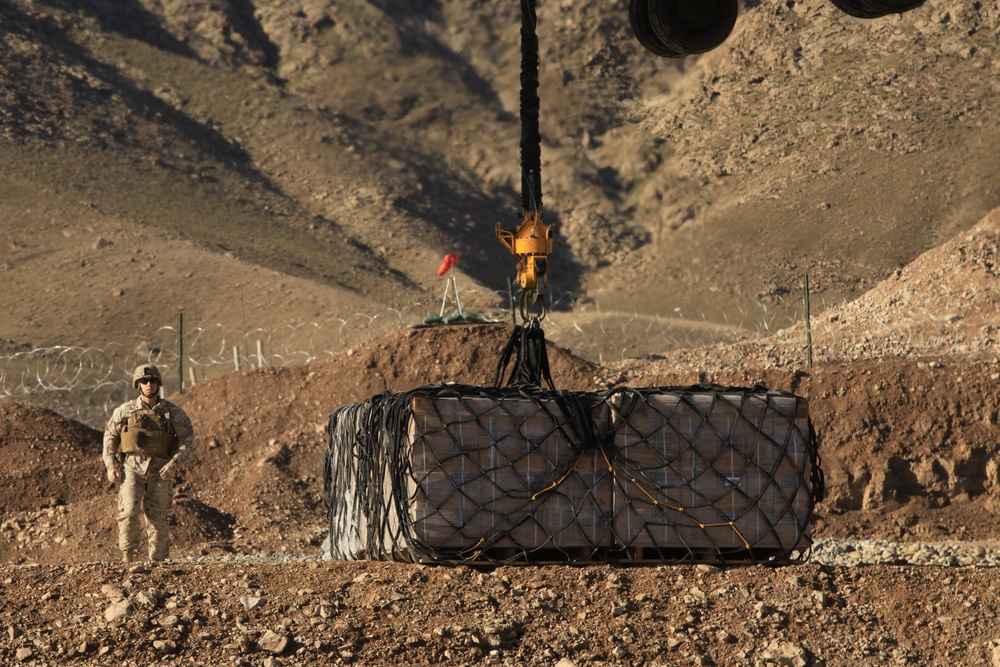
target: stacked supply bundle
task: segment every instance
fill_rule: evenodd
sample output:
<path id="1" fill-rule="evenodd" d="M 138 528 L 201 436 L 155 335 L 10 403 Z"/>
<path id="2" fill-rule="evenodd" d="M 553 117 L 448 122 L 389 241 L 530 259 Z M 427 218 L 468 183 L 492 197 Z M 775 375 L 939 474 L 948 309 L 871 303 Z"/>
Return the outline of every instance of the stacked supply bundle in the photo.
<path id="1" fill-rule="evenodd" d="M 461 562 L 476 561 L 587 562 L 619 560 L 650 562 L 715 562 L 725 560 L 787 559 L 807 545 L 806 528 L 823 485 L 805 400 L 785 392 L 706 386 L 679 388 L 616 389 L 602 394 L 445 385 L 380 396 L 335 411 L 329 422 L 324 491 L 330 519 L 329 554 L 333 558 Z"/>

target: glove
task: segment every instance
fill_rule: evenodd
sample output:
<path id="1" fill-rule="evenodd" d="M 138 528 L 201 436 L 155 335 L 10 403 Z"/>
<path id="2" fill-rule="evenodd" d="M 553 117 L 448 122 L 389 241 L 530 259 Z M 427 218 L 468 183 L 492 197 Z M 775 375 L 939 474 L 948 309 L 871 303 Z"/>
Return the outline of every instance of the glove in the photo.
<path id="1" fill-rule="evenodd" d="M 123 471 L 120 466 L 116 466 L 107 469 L 107 474 L 108 480 L 112 483 L 118 483 L 124 480 L 124 476 Z"/>
<path id="2" fill-rule="evenodd" d="M 160 468 L 159 475 L 161 479 L 168 480 L 172 479 L 175 468 L 173 460 L 169 461 Z"/>

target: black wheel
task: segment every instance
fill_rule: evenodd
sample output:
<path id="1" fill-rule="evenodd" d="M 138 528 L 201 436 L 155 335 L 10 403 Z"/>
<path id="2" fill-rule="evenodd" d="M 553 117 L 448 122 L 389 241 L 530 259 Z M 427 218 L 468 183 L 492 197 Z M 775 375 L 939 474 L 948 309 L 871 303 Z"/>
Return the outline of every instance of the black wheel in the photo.
<path id="1" fill-rule="evenodd" d="M 846 13 L 857 18 L 866 19 L 870 19 L 879 18 L 886 15 L 887 12 L 879 11 L 872 8 L 866 0 L 830 0 L 837 8 Z"/>
<path id="2" fill-rule="evenodd" d="M 649 19 L 654 32 L 659 39 L 666 47 L 684 54 L 694 54 L 706 52 L 722 44 L 732 31 L 738 15 L 739 0 L 649 0 Z"/>
<path id="3" fill-rule="evenodd" d="M 630 0 L 629 9 L 629 21 L 637 40 L 644 48 L 657 55 L 663 57 L 678 58 L 686 55 L 669 47 L 660 41 L 653 29 L 650 19 L 649 0 Z"/>
<path id="4" fill-rule="evenodd" d="M 863 0 L 863 2 L 874 10 L 883 12 L 884 14 L 901 13 L 915 9 L 923 4 L 925 0 Z"/>

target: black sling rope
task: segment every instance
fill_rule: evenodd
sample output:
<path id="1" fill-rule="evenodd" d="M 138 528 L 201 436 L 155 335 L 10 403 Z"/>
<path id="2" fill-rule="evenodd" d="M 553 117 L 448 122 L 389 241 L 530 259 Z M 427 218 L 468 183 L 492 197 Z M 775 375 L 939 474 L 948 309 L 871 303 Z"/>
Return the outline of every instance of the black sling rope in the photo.
<path id="1" fill-rule="evenodd" d="M 500 387 L 508 366 L 514 356 L 514 365 L 505 386 L 514 386 L 527 385 L 539 387 L 543 379 L 550 389 L 555 389 L 551 376 L 547 355 L 546 342 L 538 317 L 531 317 L 524 325 L 515 327 L 512 335 L 501 354 L 493 386 Z"/>
<path id="2" fill-rule="evenodd" d="M 539 81 L 539 48 L 536 30 L 537 22 L 535 8 L 536 0 L 521 0 L 522 23 L 521 30 L 520 116 L 521 126 L 520 150 L 522 179 L 522 207 L 524 211 L 538 212 L 542 208 L 541 169 L 541 142 L 539 124 L 540 99 L 538 95 Z"/>

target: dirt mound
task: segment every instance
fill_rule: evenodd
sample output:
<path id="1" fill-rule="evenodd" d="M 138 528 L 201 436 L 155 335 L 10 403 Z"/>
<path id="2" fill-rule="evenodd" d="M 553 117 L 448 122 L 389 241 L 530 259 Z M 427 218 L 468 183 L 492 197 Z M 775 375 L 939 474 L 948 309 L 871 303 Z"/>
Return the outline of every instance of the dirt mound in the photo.
<path id="1" fill-rule="evenodd" d="M 99 459 L 102 446 L 102 434 L 80 423 L 63 417 L 49 410 L 0 401 L 0 453 L 5 463 L 0 475 L 0 485 L 3 495 L 0 505 L 8 513 L 60 506 L 86 499 L 100 491 L 100 477 L 95 476 L 95 457 Z"/>

